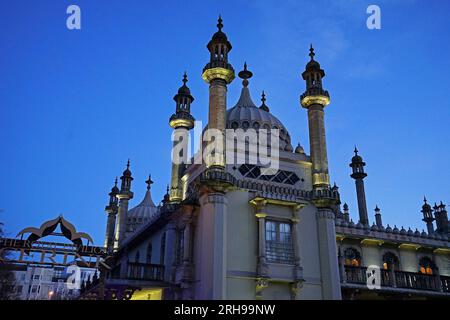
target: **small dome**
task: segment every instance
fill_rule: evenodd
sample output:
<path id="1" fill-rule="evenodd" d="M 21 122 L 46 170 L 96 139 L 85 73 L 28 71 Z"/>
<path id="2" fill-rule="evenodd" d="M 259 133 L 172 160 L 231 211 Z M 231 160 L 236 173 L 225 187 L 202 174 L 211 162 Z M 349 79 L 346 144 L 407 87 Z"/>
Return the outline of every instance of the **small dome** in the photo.
<path id="1" fill-rule="evenodd" d="M 150 219 L 157 212 L 157 208 L 154 203 L 152 199 L 150 190 L 148 189 L 146 193 L 142 202 L 135 207 L 129 210 L 127 216 L 127 230 L 132 231 L 136 230 L 138 226 L 144 223 Z"/>
<path id="2" fill-rule="evenodd" d="M 304 154 L 305 153 L 303 148 L 300 144 L 300 142 L 295 149 L 295 153 L 302 154 Z"/>

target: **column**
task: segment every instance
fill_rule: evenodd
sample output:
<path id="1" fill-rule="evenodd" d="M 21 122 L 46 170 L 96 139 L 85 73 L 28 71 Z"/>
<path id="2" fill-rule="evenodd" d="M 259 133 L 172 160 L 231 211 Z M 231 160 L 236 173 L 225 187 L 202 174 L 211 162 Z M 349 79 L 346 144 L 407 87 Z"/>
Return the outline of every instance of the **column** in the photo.
<path id="1" fill-rule="evenodd" d="M 266 207 L 266 200 L 259 200 L 255 202 L 256 211 L 255 215 L 257 220 L 258 226 L 258 252 L 257 271 L 258 277 L 267 277 L 268 268 L 266 260 L 266 253 L 265 230 L 265 219 L 267 215 L 265 211 Z"/>
<path id="2" fill-rule="evenodd" d="M 172 282 L 172 273 L 173 265 L 175 254 L 176 236 L 175 223 L 172 221 L 167 224 L 166 229 L 166 238 L 165 251 L 164 264 L 165 268 L 164 273 L 164 280 L 168 282 Z"/>
<path id="3" fill-rule="evenodd" d="M 322 283 L 323 298 L 329 300 L 341 300 L 341 290 L 339 274 L 336 239 L 335 236 L 335 231 L 334 214 L 332 210 L 328 208 L 318 208 L 317 215 L 318 237 L 320 260 L 321 279 Z"/>

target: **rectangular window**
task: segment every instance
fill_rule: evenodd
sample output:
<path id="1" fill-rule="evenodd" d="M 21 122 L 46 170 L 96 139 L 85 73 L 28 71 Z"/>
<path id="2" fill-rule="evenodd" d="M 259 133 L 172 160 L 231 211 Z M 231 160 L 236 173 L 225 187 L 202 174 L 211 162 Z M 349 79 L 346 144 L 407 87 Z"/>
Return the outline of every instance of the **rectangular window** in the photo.
<path id="1" fill-rule="evenodd" d="M 266 258 L 268 262 L 272 262 L 286 264 L 294 264 L 294 252 L 292 238 L 292 233 L 291 224 L 284 222 L 272 220 L 266 220 L 265 226 L 266 230 L 265 238 L 266 244 Z"/>

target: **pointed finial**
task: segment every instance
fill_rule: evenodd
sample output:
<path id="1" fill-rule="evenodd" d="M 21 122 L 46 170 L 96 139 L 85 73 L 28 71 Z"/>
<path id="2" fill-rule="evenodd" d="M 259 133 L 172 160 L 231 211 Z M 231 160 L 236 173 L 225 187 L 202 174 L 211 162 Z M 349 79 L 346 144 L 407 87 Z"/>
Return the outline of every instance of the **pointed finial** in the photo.
<path id="1" fill-rule="evenodd" d="M 266 98 L 265 91 L 263 90 L 261 95 L 261 99 L 262 103 L 260 107 L 260 109 L 265 110 L 263 111 L 269 112 L 269 107 L 265 104 L 266 100 Z"/>
<path id="2" fill-rule="evenodd" d="M 376 206 L 374 210 L 375 212 L 379 212 L 380 210 L 376 204 Z"/>
<path id="3" fill-rule="evenodd" d="M 358 150 L 356 146 L 356 144 L 354 150 L 355 155 L 358 155 Z"/>
<path id="4" fill-rule="evenodd" d="M 169 185 L 167 185 L 166 190 L 166 194 L 169 194 Z"/>
<path id="5" fill-rule="evenodd" d="M 117 187 L 118 179 L 118 178 L 116 175 L 115 182 L 115 187 Z"/>
<path id="6" fill-rule="evenodd" d="M 130 165 L 130 159 L 128 159 L 127 164 L 127 169 L 129 169 Z"/>
<path id="7" fill-rule="evenodd" d="M 147 190 L 150 190 L 151 187 L 152 186 L 150 185 L 154 183 L 151 178 L 151 174 L 150 173 L 148 180 L 145 181 L 147 185 Z"/>
<path id="8" fill-rule="evenodd" d="M 182 81 L 184 86 L 186 86 L 187 81 L 188 83 L 187 74 L 185 70 Z"/>
<path id="9" fill-rule="evenodd" d="M 222 21 L 221 15 L 219 15 L 217 27 L 218 27 L 218 28 L 220 32 L 223 27 L 223 23 L 222 25 L 223 19 Z"/>
<path id="10" fill-rule="evenodd" d="M 247 79 L 251 78 L 253 75 L 253 73 L 247 69 L 247 65 L 245 61 L 244 66 L 244 70 L 240 71 L 238 74 L 238 75 L 242 80 L 243 78 L 243 82 L 242 82 L 244 87 L 247 87 L 249 83 Z"/>
<path id="11" fill-rule="evenodd" d="M 311 43 L 310 47 L 310 51 L 309 55 L 311 58 L 311 60 L 314 60 L 315 52 L 314 54 L 314 49 Z"/>
<path id="12" fill-rule="evenodd" d="M 424 199 L 423 200 L 426 205 L 427 201 L 427 200 L 425 195 L 424 194 Z"/>

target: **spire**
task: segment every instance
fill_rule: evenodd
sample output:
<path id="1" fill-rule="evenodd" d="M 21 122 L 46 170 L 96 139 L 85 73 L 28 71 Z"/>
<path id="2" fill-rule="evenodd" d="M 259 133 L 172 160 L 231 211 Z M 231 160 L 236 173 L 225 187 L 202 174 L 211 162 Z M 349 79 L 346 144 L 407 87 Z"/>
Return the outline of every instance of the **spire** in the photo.
<path id="1" fill-rule="evenodd" d="M 220 32 L 221 32 L 221 31 L 223 27 L 223 23 L 222 23 L 223 21 L 221 17 L 221 15 L 219 15 L 217 27 Z"/>
<path id="2" fill-rule="evenodd" d="M 261 95 L 261 99 L 262 105 L 261 103 L 260 109 L 261 109 L 267 112 L 271 112 L 270 111 L 269 107 L 265 104 L 266 100 L 266 98 L 265 91 L 263 90 Z"/>
<path id="3" fill-rule="evenodd" d="M 354 150 L 355 156 L 358 155 L 358 150 L 356 145 L 355 144 Z"/>
<path id="4" fill-rule="evenodd" d="M 253 75 L 253 73 L 247 69 L 247 65 L 245 62 L 244 67 L 244 69 L 238 73 L 238 76 L 242 79 L 243 87 L 241 91 L 241 94 L 238 101 L 235 106 L 236 107 L 256 107 L 256 106 L 252 100 L 250 94 L 250 92 L 248 88 L 249 81 L 247 80 L 250 79 Z"/>

